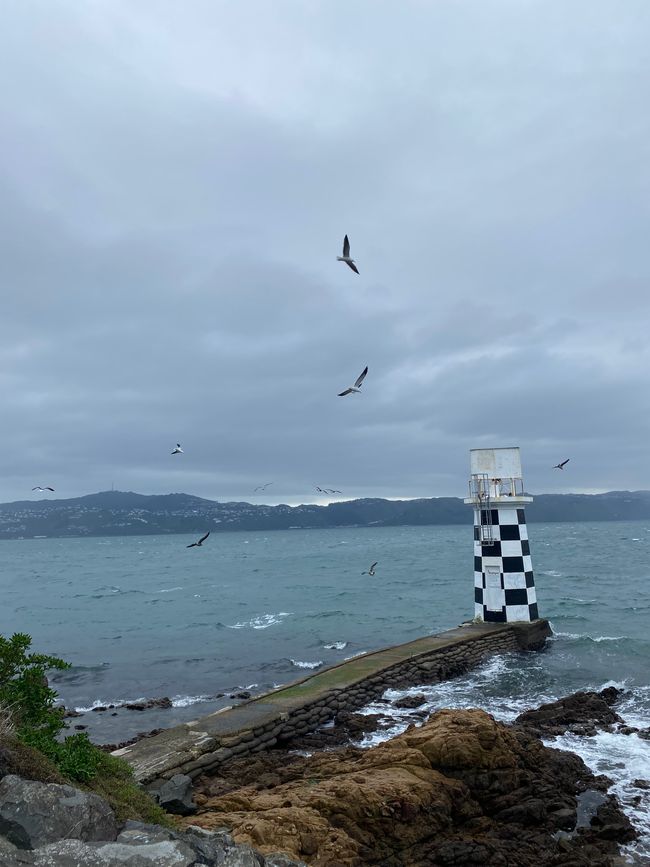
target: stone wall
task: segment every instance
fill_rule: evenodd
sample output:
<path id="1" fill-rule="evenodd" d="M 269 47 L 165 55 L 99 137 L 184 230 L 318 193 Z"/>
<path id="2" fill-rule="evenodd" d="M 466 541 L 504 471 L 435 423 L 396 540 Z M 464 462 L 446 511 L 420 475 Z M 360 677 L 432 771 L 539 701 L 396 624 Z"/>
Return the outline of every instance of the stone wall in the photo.
<path id="1" fill-rule="evenodd" d="M 160 776 L 167 779 L 176 774 L 187 774 L 193 778 L 207 771 L 211 771 L 227 760 L 259 752 L 287 742 L 296 736 L 310 732 L 332 719 L 341 711 L 354 711 L 377 699 L 389 688 L 404 688 L 443 681 L 463 674 L 489 656 L 520 650 L 535 650 L 543 646 L 550 631 L 546 620 L 522 628 L 515 624 L 505 630 L 455 642 L 409 658 L 383 670 L 379 673 L 341 688 L 333 688 L 327 693 L 263 725 L 215 740 L 213 748 L 196 758 L 162 772 Z"/>

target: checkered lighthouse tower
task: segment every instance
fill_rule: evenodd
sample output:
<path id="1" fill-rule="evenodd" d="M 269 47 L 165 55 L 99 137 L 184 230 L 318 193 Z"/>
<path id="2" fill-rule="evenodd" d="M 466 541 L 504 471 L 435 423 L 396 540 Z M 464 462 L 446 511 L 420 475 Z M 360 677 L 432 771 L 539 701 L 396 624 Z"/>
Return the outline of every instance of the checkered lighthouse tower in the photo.
<path id="1" fill-rule="evenodd" d="M 470 449 L 470 470 L 469 497 L 463 501 L 474 508 L 474 560 L 475 618 L 487 622 L 531 621 L 539 618 L 524 508 L 526 504 L 532 502 L 532 497 L 524 495 L 519 448 Z"/>

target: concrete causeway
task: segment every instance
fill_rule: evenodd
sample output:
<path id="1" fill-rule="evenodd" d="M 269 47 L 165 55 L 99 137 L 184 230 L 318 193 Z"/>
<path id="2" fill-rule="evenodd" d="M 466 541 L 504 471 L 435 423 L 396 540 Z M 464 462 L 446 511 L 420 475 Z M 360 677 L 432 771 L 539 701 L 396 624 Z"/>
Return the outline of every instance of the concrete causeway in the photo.
<path id="1" fill-rule="evenodd" d="M 469 622 L 444 632 L 358 656 L 236 706 L 222 709 L 167 730 L 114 752 L 132 765 L 137 780 L 145 784 L 155 784 L 178 773 L 185 773 L 193 777 L 216 768 L 233 757 L 261 751 L 317 728 L 342 710 L 355 710 L 377 698 L 389 687 L 401 688 L 440 681 L 462 674 L 489 656 L 509 652 L 541 649 L 551 631 L 547 620 L 537 620 L 530 623 L 493 623 Z"/>

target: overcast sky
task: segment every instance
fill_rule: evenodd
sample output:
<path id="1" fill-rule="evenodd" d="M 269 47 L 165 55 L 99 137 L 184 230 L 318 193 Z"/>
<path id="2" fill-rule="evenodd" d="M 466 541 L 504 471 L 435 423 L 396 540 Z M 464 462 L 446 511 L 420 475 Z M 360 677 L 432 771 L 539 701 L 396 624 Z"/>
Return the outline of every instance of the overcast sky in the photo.
<path id="1" fill-rule="evenodd" d="M 0 432 L 0 501 L 31 497 L 32 485 L 52 485 L 62 498 L 114 487 L 148 493 L 183 491 L 213 498 L 293 503 L 317 500 L 313 485 L 342 489 L 346 497 L 465 495 L 471 447 L 520 445 L 527 489 L 536 492 L 650 488 L 650 58 L 650 4 L 645 0 L 356 0 L 187 0 L 26 0 L 2 3 L 0 14 Z M 361 275 L 335 260 L 347 232 Z M 336 397 L 367 364 L 370 369 L 361 395 Z M 253 498 L 253 487 L 271 481 L 264 498 Z M 568 457 L 572 460 L 562 474 L 550 466 Z M 178 440 L 186 454 L 169 455 Z"/>

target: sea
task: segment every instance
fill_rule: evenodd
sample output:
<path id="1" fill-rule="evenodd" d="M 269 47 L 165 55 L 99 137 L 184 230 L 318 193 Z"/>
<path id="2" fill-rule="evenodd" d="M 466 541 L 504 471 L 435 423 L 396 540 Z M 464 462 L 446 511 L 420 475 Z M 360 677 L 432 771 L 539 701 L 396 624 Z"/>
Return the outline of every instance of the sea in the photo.
<path id="1" fill-rule="evenodd" d="M 473 537 L 470 525 L 213 533 L 201 548 L 185 547 L 196 538 L 182 535 L 63 539 L 48 538 L 0 542 L 0 634 L 30 633 L 35 651 L 56 655 L 71 663 L 70 670 L 51 673 L 50 682 L 65 705 L 83 714 L 69 723 L 83 725 L 97 743 L 115 743 L 156 727 L 167 727 L 237 702 L 231 696 L 246 691 L 256 695 L 356 655 L 451 628 L 473 617 Z M 615 685 L 626 692 L 618 711 L 630 726 L 650 727 L 650 521 L 628 522 L 528 524 L 540 615 L 550 619 L 554 635 L 543 653 L 499 655 L 460 679 L 407 691 L 427 694 L 425 709 L 479 707 L 507 722 L 526 709 L 577 691 Z M 631 864 L 650 864 L 650 791 L 634 787 L 634 779 L 650 779 L 650 742 L 633 735 L 602 733 L 592 738 L 567 736 L 555 739 L 552 745 L 576 751 L 594 771 L 613 778 L 615 792 L 643 837 L 626 849 Z M 382 731 L 367 737 L 367 745 L 402 731 L 412 718 L 383 704 L 363 709 L 389 716 Z M 172 700 L 172 708 L 142 711 L 100 707 L 166 696 Z M 376 575 L 362 574 L 377 560 Z M 386 698 L 398 697 L 405 692 L 389 691 Z"/>

